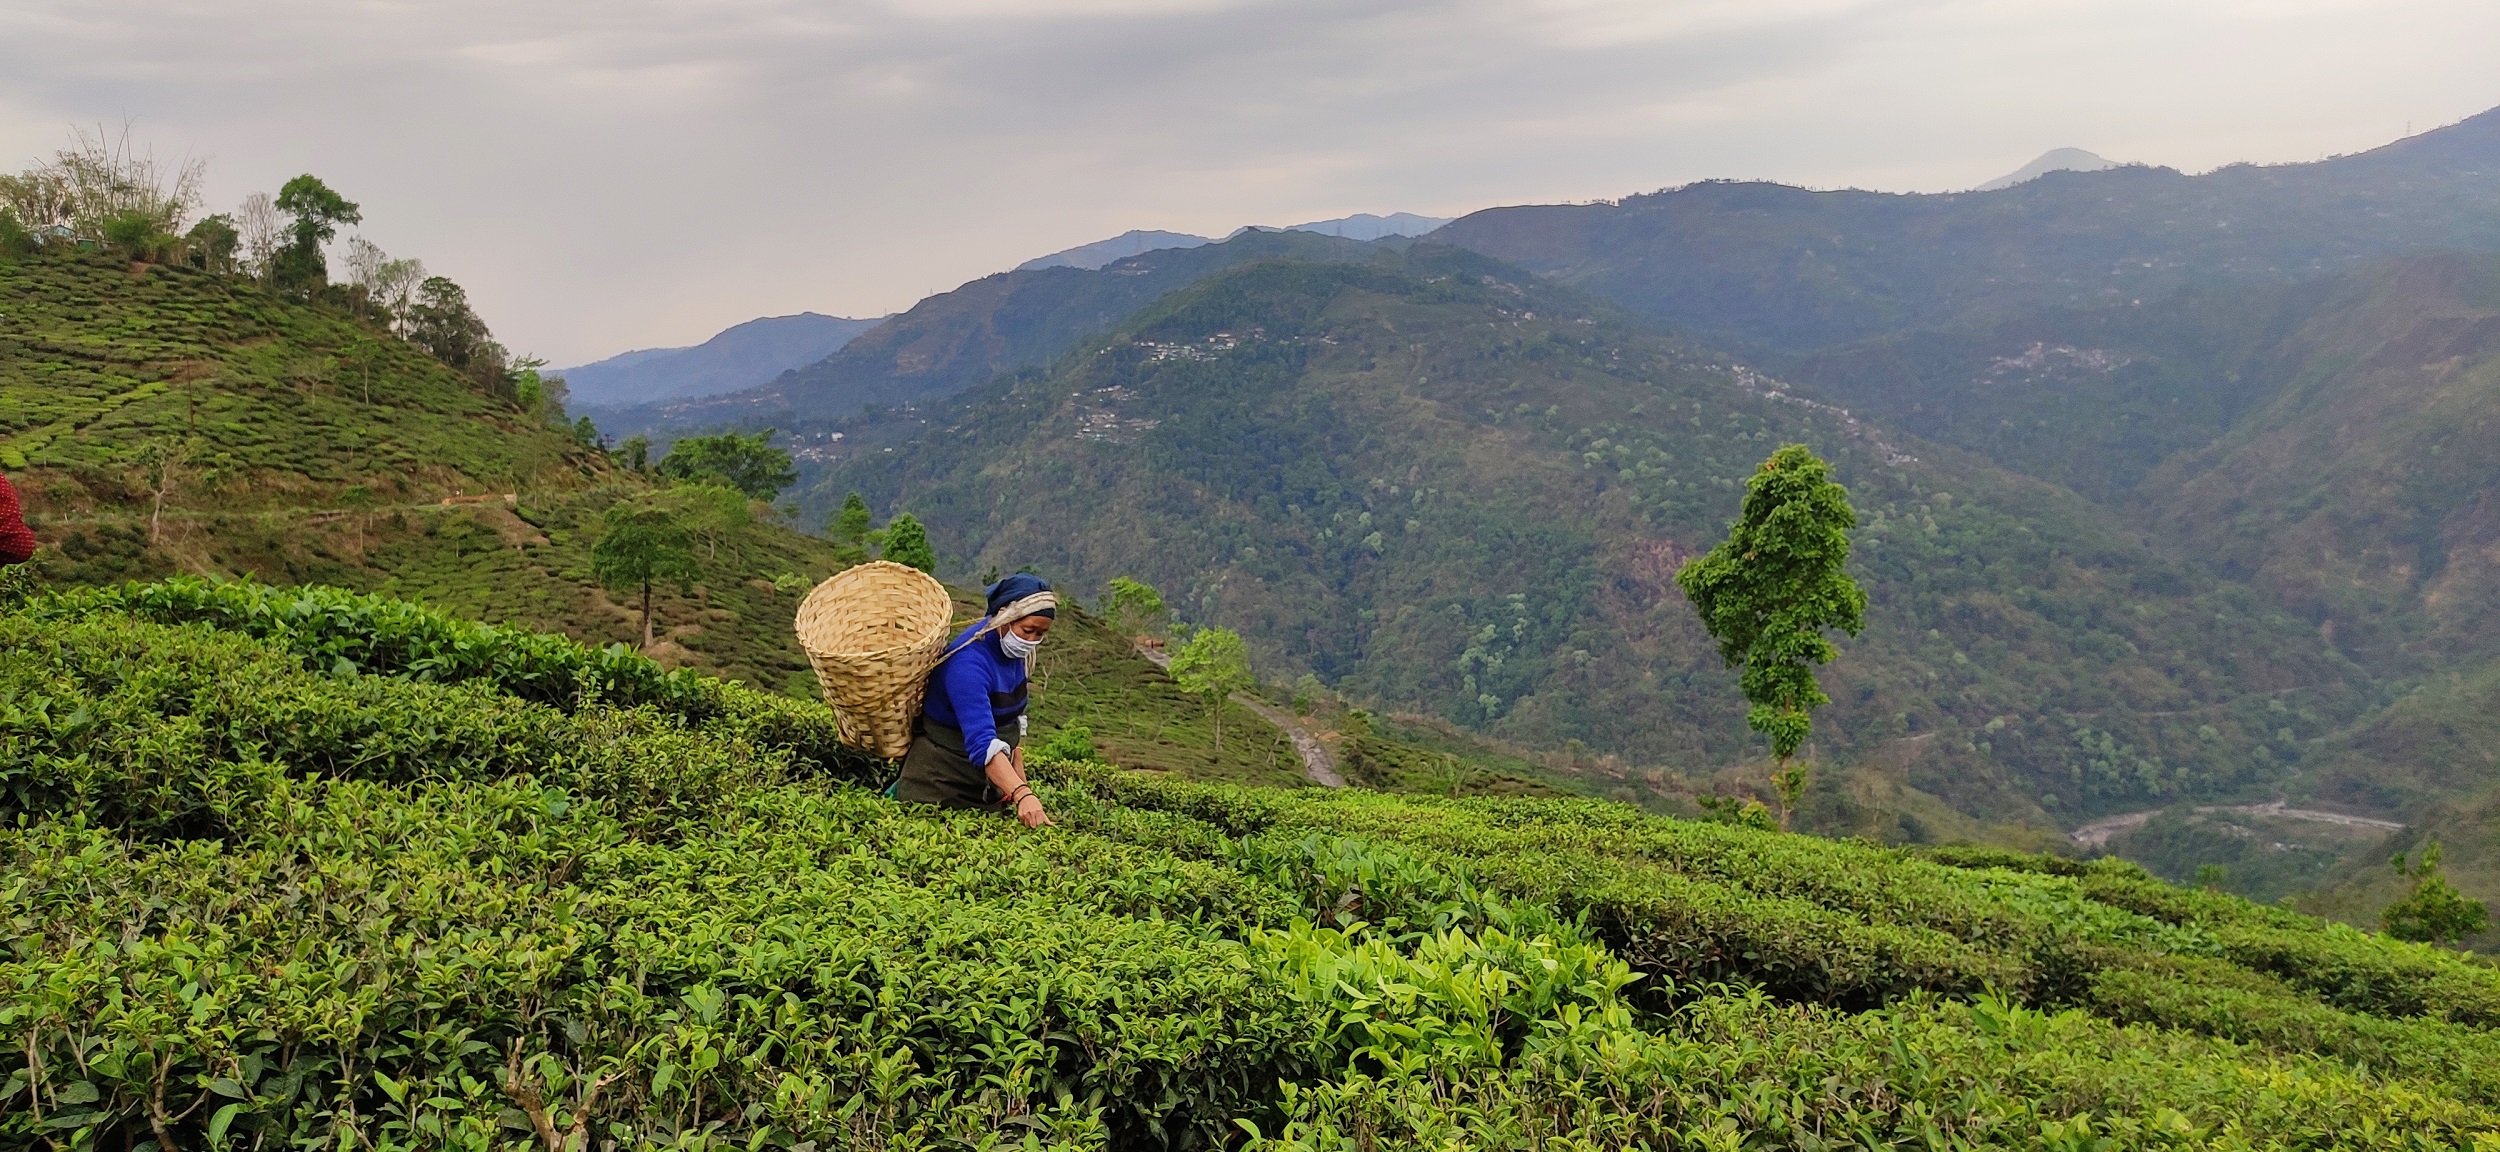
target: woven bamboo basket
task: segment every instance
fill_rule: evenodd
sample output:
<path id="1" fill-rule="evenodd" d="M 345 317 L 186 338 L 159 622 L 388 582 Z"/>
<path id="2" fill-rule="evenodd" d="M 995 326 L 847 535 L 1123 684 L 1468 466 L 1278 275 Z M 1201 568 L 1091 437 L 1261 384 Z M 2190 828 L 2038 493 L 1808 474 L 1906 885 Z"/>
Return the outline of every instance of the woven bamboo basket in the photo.
<path id="1" fill-rule="evenodd" d="M 841 740 L 848 745 L 887 759 L 901 758 L 909 748 L 911 722 L 921 704 L 927 678 L 948 636 L 952 607 L 945 589 L 931 576 L 907 565 L 874 560 L 840 572 L 818 585 L 799 606 L 795 628 L 828 704 L 837 712 Z"/>

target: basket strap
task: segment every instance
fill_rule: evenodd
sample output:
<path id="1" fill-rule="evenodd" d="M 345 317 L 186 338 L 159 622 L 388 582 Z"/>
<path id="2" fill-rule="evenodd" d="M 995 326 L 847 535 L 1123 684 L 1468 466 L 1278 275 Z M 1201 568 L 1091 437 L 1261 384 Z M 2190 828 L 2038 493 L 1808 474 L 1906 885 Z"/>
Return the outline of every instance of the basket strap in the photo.
<path id="1" fill-rule="evenodd" d="M 932 670 L 941 665 L 948 659 L 966 649 L 985 636 L 1001 629 L 1002 625 L 993 619 L 984 623 L 982 627 L 962 642 L 942 653 L 931 665 Z M 1027 661 L 1028 675 L 1030 674 L 1030 657 Z"/>
<path id="2" fill-rule="evenodd" d="M 948 659 L 969 647 L 998 628 L 997 622 L 987 622 L 978 630 L 961 642 L 940 655 L 931 667 L 941 665 Z"/>

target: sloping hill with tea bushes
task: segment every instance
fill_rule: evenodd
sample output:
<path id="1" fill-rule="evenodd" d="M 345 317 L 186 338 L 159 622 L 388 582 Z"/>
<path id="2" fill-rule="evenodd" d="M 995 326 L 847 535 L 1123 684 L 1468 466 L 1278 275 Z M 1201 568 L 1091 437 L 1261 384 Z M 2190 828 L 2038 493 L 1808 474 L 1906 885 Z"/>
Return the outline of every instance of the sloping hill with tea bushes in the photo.
<path id="1" fill-rule="evenodd" d="M 1545 748 L 1581 740 L 1632 780 L 1737 770 L 1753 755 L 1730 680 L 1670 580 L 1676 566 L 1723 535 L 1745 475 L 1781 441 L 1805 441 L 1836 462 L 1862 517 L 1856 570 L 1875 601 L 1867 631 L 1833 667 L 1819 750 L 1828 765 L 1814 827 L 1899 840 L 1972 835 L 1971 818 L 2050 827 L 2151 800 L 2262 790 L 2286 777 L 2305 740 L 2330 733 L 2368 704 L 2366 679 L 2306 624 L 2148 547 L 2087 500 L 1794 396 L 1746 367 L 1650 334 L 1583 296 L 1456 250 L 1418 246 L 1392 267 L 1273 262 L 1233 269 L 1174 296 L 1045 373 L 998 381 L 942 414 L 903 449 L 856 449 L 825 479 L 819 498 L 856 488 L 927 518 L 970 566 L 1029 562 L 1088 581 L 1125 570 L 1151 579 L 1194 618 L 1241 628 L 1269 668 L 1306 669 L 1351 695 Z"/>
<path id="2" fill-rule="evenodd" d="M 1766 183 L 1710 182 L 1599 204 L 1508 207 L 1473 213 L 1434 233 L 1433 239 L 1464 246 L 1585 288 L 1652 320 L 1734 347 L 1797 350 L 1821 348 L 1914 328 L 2010 317 L 2039 309 L 2154 302 L 2197 282 L 2288 283 L 2309 280 L 2379 258 L 2427 249 L 2500 250 L 2500 108 L 2357 155 L 2306 164 L 2234 165 L 2198 176 L 2140 166 L 2051 174 L 1997 191 L 1926 195 L 1804 189 Z"/>
<path id="3" fill-rule="evenodd" d="M 2151 879 L 2129 865 L 1962 851 L 1933 855 L 1664 819 L 1598 801 L 1440 799 L 1187 783 L 1075 760 L 1040 764 L 1057 829 L 905 808 L 859 786 L 857 765 L 824 750 L 824 710 L 549 637 L 468 625 L 386 600 L 293 609 L 286 593 L 170 585 L 48 594 L 0 607 L 0 980 L 0 1136 L 13 1146 L 924 1148 L 1770 1147 L 2416 1149 L 2500 1146 L 2500 968 Z"/>
<path id="4" fill-rule="evenodd" d="M 142 445 L 200 444 L 177 468 L 176 490 L 237 510 L 253 510 L 362 486 L 383 502 L 493 491 L 593 473 L 604 464 L 559 429 L 545 427 L 482 392 L 416 348 L 332 308 L 295 304 L 244 281 L 174 265 L 136 265 L 102 254 L 55 248 L 0 259 L 0 468 L 34 471 L 33 494 L 64 507 L 127 507 L 149 503 L 129 458 Z"/>
<path id="5" fill-rule="evenodd" d="M 489 394 L 392 334 L 333 307 L 287 301 L 250 283 L 170 265 L 134 266 L 96 254 L 48 251 L 0 261 L 0 466 L 9 469 L 45 547 L 35 566 L 44 581 L 93 583 L 181 572 L 343 585 L 427 598 L 475 615 L 604 641 L 636 638 L 635 617 L 591 578 L 588 551 L 606 507 L 650 488 L 570 433 Z M 821 544 L 762 523 L 726 524 L 706 545 L 715 563 L 693 595 L 662 589 L 659 617 L 669 651 L 681 661 L 780 689 L 805 671 L 786 635 L 797 592 L 771 586 L 775 575 L 823 576 L 832 562 Z"/>
<path id="6" fill-rule="evenodd" d="M 0 446 L 43 545 L 27 579 L 44 586 L 102 585 L 177 574 L 326 585 L 411 598 L 475 619 L 570 635 L 595 645 L 636 641 L 639 624 L 625 596 L 601 589 L 589 557 L 609 506 L 654 494 L 654 480 L 620 469 L 566 431 L 490 395 L 389 333 L 337 308 L 282 299 L 252 284 L 174 266 L 138 266 L 86 252 L 0 256 Z M 1120 763 L 1214 779 L 1291 784 L 1301 779 L 1285 737 L 1252 712 L 1227 704 L 1221 745 L 1204 702 L 1189 699 L 1109 629 L 1078 612 L 1046 655 L 1037 735 L 1083 724 Z M 700 534 L 703 574 L 692 586 L 656 588 L 659 658 L 797 698 L 817 693 L 790 626 L 801 595 L 842 563 L 825 541 L 787 529 L 768 511 L 717 515 Z M 362 612 L 332 590 L 231 609 L 261 614 Z"/>

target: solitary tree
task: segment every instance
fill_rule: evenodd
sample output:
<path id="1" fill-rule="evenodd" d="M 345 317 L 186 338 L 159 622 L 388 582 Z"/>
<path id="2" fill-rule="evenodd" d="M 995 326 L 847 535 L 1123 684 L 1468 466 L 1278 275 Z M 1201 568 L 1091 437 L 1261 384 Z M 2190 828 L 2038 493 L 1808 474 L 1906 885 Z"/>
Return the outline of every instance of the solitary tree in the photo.
<path id="1" fill-rule="evenodd" d="M 1845 570 L 1856 519 L 1844 487 L 1831 479 L 1831 467 L 1801 444 L 1778 448 L 1748 481 L 1740 513 L 1726 540 L 1679 570 L 1675 580 L 1688 595 L 1728 666 L 1740 669 L 1740 689 L 1749 706 L 1747 725 L 1767 738 L 1777 763 L 1772 779 L 1785 829 L 1806 781 L 1806 767 L 1791 760 L 1809 735 L 1811 710 L 1829 701 L 1816 681 L 1815 668 L 1839 654 L 1824 632 L 1836 629 L 1854 637 L 1862 630 L 1867 597 Z"/>
<path id="2" fill-rule="evenodd" d="M 665 509 L 620 504 L 608 510 L 601 535 L 592 548 L 593 573 L 603 586 L 615 591 L 639 593 L 641 624 L 641 648 L 647 650 L 653 642 L 652 590 L 655 583 L 676 582 L 687 592 L 699 572 L 687 530 Z"/>
<path id="3" fill-rule="evenodd" d="M 151 497 L 147 541 L 152 548 L 160 542 L 162 512 L 166 498 L 176 486 L 180 471 L 188 462 L 192 446 L 187 442 L 152 441 L 141 446 L 136 458 Z"/>
<path id="4" fill-rule="evenodd" d="M 933 573 L 937 560 L 924 526 L 909 512 L 896 515 L 883 532 L 882 559 Z"/>
<path id="5" fill-rule="evenodd" d="M 358 338 L 349 343 L 339 354 L 344 367 L 356 376 L 362 387 L 363 401 L 369 406 L 372 402 L 372 385 L 376 371 L 387 367 L 387 353 L 383 345 L 369 339 Z"/>
<path id="6" fill-rule="evenodd" d="M 335 237 L 339 225 L 361 222 L 360 206 L 344 198 L 316 177 L 304 173 L 284 184 L 274 202 L 275 209 L 289 217 L 287 245 L 277 255 L 274 280 L 279 287 L 308 292 L 326 286 L 329 277 L 321 246 Z"/>
<path id="7" fill-rule="evenodd" d="M 618 460 L 626 468 L 637 473 L 647 472 L 650 467 L 649 452 L 651 445 L 647 436 L 638 434 L 628 438 L 619 445 L 616 454 Z"/>
<path id="8" fill-rule="evenodd" d="M 1170 664 L 1170 673 L 1183 690 L 1207 698 L 1212 712 L 1217 751 L 1222 749 L 1221 715 L 1223 701 L 1232 694 L 1256 686 L 1242 637 L 1230 629 L 1210 628 L 1200 630 L 1174 654 Z"/>
<path id="9" fill-rule="evenodd" d="M 723 543 L 733 544 L 739 535 L 754 522 L 747 494 L 718 482 L 717 477 L 708 477 L 674 485 L 661 496 L 657 505 L 667 510 L 690 537 L 704 543 L 706 564 L 718 562 Z"/>
<path id="10" fill-rule="evenodd" d="M 1114 577 L 1107 586 L 1104 604 L 1105 613 L 1115 626 L 1125 631 L 1135 632 L 1151 627 L 1154 620 L 1166 611 L 1166 603 L 1154 587 L 1130 577 Z"/>
<path id="11" fill-rule="evenodd" d="M 770 501 L 798 479 L 789 452 L 769 445 L 775 432 L 767 430 L 747 436 L 735 433 L 689 437 L 675 442 L 657 467 L 662 475 L 682 479 L 712 478 L 757 500 Z"/>
<path id="12" fill-rule="evenodd" d="M 2390 862 L 2398 873 L 2415 881 L 2410 893 L 2383 911 L 2382 926 L 2386 934 L 2403 940 L 2431 943 L 2452 943 L 2482 933 L 2488 925 L 2488 909 L 2483 903 L 2465 898 L 2440 875 L 2441 845 L 2434 839 L 2425 846 L 2418 864 L 2410 864 L 2406 853 L 2397 853 Z"/>
<path id="13" fill-rule="evenodd" d="M 867 560 L 867 544 L 873 525 L 870 509 L 859 491 L 848 492 L 839 509 L 828 522 L 827 531 L 840 563 L 854 565 Z"/>
<path id="14" fill-rule="evenodd" d="M 275 284 L 279 254 L 286 245 L 286 233 L 271 197 L 266 192 L 253 192 L 243 200 L 232 217 L 239 239 L 239 270 L 267 285 Z"/>
<path id="15" fill-rule="evenodd" d="M 406 337 L 449 367 L 467 370 L 491 341 L 486 325 L 469 306 L 464 289 L 446 277 L 434 276 L 423 280 L 407 313 Z"/>
<path id="16" fill-rule="evenodd" d="M 197 267 L 212 273 L 226 275 L 235 271 L 242 237 L 231 218 L 223 214 L 214 214 L 197 221 L 186 235 L 185 242 L 191 262 Z"/>

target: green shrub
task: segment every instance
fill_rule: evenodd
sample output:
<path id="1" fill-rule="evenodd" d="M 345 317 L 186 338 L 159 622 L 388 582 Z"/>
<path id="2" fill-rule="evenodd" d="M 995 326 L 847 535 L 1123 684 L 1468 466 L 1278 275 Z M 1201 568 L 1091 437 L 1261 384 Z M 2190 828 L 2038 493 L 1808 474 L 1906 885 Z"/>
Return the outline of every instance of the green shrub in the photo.
<path id="1" fill-rule="evenodd" d="M 1100 754 L 1095 745 L 1091 728 L 1081 724 L 1070 724 L 1059 729 L 1040 742 L 1034 750 L 1036 756 L 1055 760 L 1074 761 L 1088 761 L 1100 759 Z"/>
<path id="2" fill-rule="evenodd" d="M 257 818 L 258 808 L 294 778 L 347 778 L 389 782 L 529 776 L 615 803 L 640 824 L 658 823 L 746 787 L 790 776 L 788 751 L 756 744 L 734 731 L 695 731 L 655 709 L 587 709 L 570 714 L 496 693 L 484 684 L 401 683 L 370 677 L 307 673 L 289 653 L 247 636 L 108 618 L 67 621 L 0 616 L 0 817 L 73 815 L 149 836 L 228 836 Z"/>
<path id="3" fill-rule="evenodd" d="M 30 611 L 38 619 L 71 619 L 95 613 L 123 612 L 164 623 L 202 622 L 278 642 L 316 671 L 377 674 L 431 682 L 482 682 L 503 694 L 565 709 L 588 703 L 652 706 L 689 722 L 720 725 L 763 744 L 786 747 L 810 766 L 837 778 L 881 782 L 888 767 L 843 747 L 830 710 L 683 671 L 671 671 L 621 645 L 595 648 L 561 637 L 460 620 L 401 600 L 318 587 L 280 589 L 249 583 L 213 583 L 192 577 L 163 582 L 65 590 L 36 603 Z"/>

